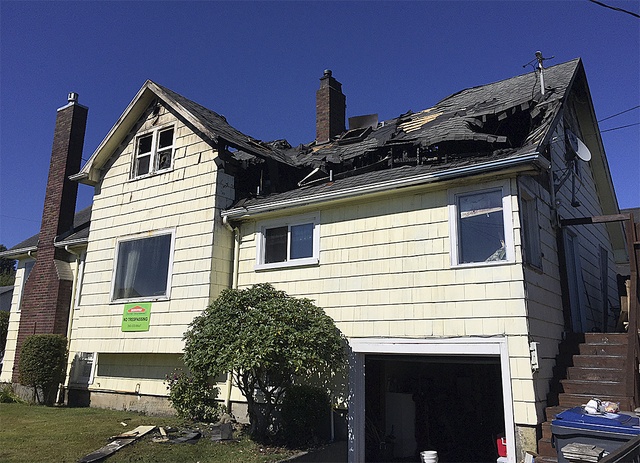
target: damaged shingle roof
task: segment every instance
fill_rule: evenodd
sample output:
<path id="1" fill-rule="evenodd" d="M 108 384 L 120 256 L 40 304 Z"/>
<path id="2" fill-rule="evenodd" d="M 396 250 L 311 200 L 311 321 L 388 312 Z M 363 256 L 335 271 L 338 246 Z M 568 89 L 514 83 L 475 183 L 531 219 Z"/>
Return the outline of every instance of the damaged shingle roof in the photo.
<path id="1" fill-rule="evenodd" d="M 425 148 L 445 142 L 458 141 L 484 142 L 478 152 L 487 151 L 484 145 L 489 144 L 495 149 L 511 148 L 515 149 L 527 146 L 537 146 L 542 142 L 555 112 L 572 80 L 580 60 L 574 60 L 545 69 L 546 92 L 541 94 L 539 77 L 537 71 L 493 83 L 463 90 L 444 99 L 431 108 L 414 113 L 408 113 L 382 123 L 362 141 L 343 146 L 337 141 L 321 145 L 308 144 L 303 149 L 295 148 L 284 153 L 295 158 L 299 165 L 317 165 L 323 162 L 339 163 L 361 155 L 386 145 L 412 144 Z M 535 121 L 522 143 L 492 127 L 484 127 L 488 118 L 501 121 L 520 112 L 525 112 L 527 117 Z"/>
<path id="2" fill-rule="evenodd" d="M 293 161 L 288 157 L 272 147 L 268 146 L 260 141 L 246 135 L 233 127 L 229 124 L 224 116 L 220 115 L 177 93 L 161 85 L 154 83 L 158 88 L 173 100 L 179 104 L 195 117 L 215 136 L 221 138 L 234 147 L 262 157 L 273 159 L 284 164 L 293 165 Z"/>

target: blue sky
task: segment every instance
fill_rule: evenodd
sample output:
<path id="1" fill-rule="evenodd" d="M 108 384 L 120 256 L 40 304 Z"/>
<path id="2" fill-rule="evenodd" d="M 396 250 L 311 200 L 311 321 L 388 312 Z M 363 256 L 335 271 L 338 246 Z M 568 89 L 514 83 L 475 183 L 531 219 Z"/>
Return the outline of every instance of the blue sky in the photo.
<path id="1" fill-rule="evenodd" d="M 515 76 L 531 70 L 522 66 L 540 49 L 550 65 L 579 57 L 583 59 L 598 120 L 640 105 L 640 19 L 596 5 L 586 0 L 560 1 L 270 2 L 123 2 L 33 2 L 0 0 L 0 243 L 10 247 L 39 231 L 56 111 L 65 104 L 68 91 L 78 92 L 80 103 L 90 108 L 83 158 L 87 160 L 147 78 L 155 81 L 227 117 L 236 128 L 260 140 L 286 138 L 294 145 L 315 139 L 315 93 L 324 69 L 332 69 L 347 97 L 347 117 L 378 112 L 381 121 L 411 110 L 418 111 L 459 90 Z M 640 125 L 602 133 L 620 208 L 640 206 Z M 600 123 L 601 131 L 640 122 L 640 110 L 636 109 Z M 640 13 L 640 1 L 606 0 L 608 4 Z M 78 208 L 91 204 L 92 188 L 80 184 Z"/>

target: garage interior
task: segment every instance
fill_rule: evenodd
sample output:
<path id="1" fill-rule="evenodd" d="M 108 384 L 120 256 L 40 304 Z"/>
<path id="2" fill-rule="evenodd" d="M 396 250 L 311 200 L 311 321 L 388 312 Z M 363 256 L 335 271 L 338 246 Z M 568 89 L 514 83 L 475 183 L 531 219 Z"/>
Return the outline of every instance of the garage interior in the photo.
<path id="1" fill-rule="evenodd" d="M 387 355 L 367 355 L 365 359 L 365 453 L 367 462 L 420 462 L 419 452 L 426 450 L 437 450 L 440 462 L 495 462 L 498 457 L 496 439 L 505 431 L 500 362 L 499 357 L 481 356 Z"/>

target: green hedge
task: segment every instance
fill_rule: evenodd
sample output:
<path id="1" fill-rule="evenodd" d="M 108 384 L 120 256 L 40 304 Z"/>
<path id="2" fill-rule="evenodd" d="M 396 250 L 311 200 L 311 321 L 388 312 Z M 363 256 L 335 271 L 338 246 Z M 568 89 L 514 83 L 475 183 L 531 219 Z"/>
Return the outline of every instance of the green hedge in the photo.
<path id="1" fill-rule="evenodd" d="M 34 387 L 34 398 L 40 403 L 50 405 L 54 404 L 59 384 L 64 382 L 67 357 L 67 338 L 61 335 L 47 334 L 36 334 L 26 338 L 22 346 L 19 359 L 19 380 L 22 385 Z M 38 393 L 42 391 L 42 398 Z"/>

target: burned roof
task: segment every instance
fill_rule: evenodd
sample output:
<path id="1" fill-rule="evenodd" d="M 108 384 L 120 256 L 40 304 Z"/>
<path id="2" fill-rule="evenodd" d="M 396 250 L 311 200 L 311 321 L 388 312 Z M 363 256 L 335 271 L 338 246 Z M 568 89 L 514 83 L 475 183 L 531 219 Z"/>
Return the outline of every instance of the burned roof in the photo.
<path id="1" fill-rule="evenodd" d="M 361 140 L 349 144 L 341 143 L 340 137 L 327 144 L 310 143 L 284 152 L 295 159 L 297 164 L 318 167 L 329 163 L 339 170 L 339 165 L 345 163 L 350 167 L 354 160 L 381 151 L 385 154 L 394 147 L 411 147 L 419 149 L 428 158 L 447 156 L 489 154 L 497 150 L 507 149 L 520 150 L 526 147 L 536 147 L 544 140 L 554 116 L 574 76 L 580 60 L 574 60 L 544 69 L 546 86 L 544 95 L 541 91 L 538 71 L 489 84 L 463 90 L 442 100 L 433 107 L 416 112 L 409 112 L 382 123 Z M 368 156 L 372 159 L 363 163 L 374 161 L 375 156 Z M 409 156 L 412 163 L 416 154 Z"/>
<path id="2" fill-rule="evenodd" d="M 445 98 L 431 108 L 416 112 L 409 112 L 378 124 L 371 130 L 361 130 L 346 138 L 344 133 L 327 143 L 319 144 L 315 142 L 289 149 L 286 143 L 279 142 L 278 148 L 307 174 L 302 176 L 297 189 L 261 198 L 245 198 L 228 211 L 230 216 L 241 217 L 243 209 L 296 198 L 312 197 L 320 191 L 356 188 L 360 185 L 424 174 L 430 172 L 454 172 L 462 166 L 482 165 L 528 157 L 539 162 L 543 144 L 550 134 L 562 103 L 581 66 L 580 58 L 544 69 L 545 89 L 541 90 L 539 70 L 490 84 L 466 89 Z"/>
<path id="3" fill-rule="evenodd" d="M 201 122 L 210 134 L 213 134 L 216 138 L 220 138 L 233 147 L 264 158 L 269 158 L 288 165 L 293 165 L 293 161 L 274 147 L 244 134 L 229 124 L 225 117 L 161 85 L 154 83 L 159 89 L 175 103 L 180 105 Z"/>

